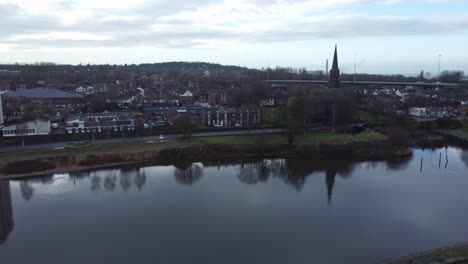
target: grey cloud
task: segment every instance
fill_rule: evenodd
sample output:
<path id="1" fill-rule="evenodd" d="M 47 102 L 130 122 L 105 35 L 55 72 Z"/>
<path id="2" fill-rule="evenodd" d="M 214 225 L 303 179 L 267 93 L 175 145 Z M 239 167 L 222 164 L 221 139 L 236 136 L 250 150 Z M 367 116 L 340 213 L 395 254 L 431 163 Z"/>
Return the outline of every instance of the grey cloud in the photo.
<path id="1" fill-rule="evenodd" d="M 64 25 L 55 17 L 48 14 L 29 16 L 22 15 L 19 6 L 10 4 L 0 4 L 0 23 L 5 26 L 0 27 L 0 43 L 11 44 L 17 49 L 92 47 L 122 47 L 151 46 L 167 48 L 192 48 L 203 49 L 211 40 L 226 41 L 239 41 L 247 43 L 262 42 L 276 42 L 333 38 L 373 37 L 388 36 L 404 36 L 458 33 L 465 34 L 468 27 L 468 17 L 452 18 L 406 17 L 352 16 L 343 16 L 323 15 L 314 19 L 299 17 L 289 21 L 278 23 L 274 30 L 267 30 L 255 32 L 240 32 L 230 27 L 218 27 L 221 25 L 212 25 L 200 24 L 187 18 L 168 18 L 169 15 L 177 14 L 181 12 L 203 7 L 219 2 L 212 0 L 194 1 L 174 0 L 169 2 L 163 1 L 151 1 L 130 9 L 122 11 L 113 11 L 105 9 L 95 10 L 93 16 L 74 25 Z M 31 40 L 13 41 L 8 39 L 13 35 L 22 34 L 43 34 L 49 32 L 81 32 L 91 34 L 111 36 L 110 40 L 80 40 Z M 111 21 L 103 19 L 109 16 L 117 17 L 132 16 L 140 18 L 132 21 Z M 75 6 L 73 1 L 63 1 L 55 4 L 57 8 L 71 9 Z M 274 2 L 263 0 L 256 0 L 256 4 L 274 4 Z"/>

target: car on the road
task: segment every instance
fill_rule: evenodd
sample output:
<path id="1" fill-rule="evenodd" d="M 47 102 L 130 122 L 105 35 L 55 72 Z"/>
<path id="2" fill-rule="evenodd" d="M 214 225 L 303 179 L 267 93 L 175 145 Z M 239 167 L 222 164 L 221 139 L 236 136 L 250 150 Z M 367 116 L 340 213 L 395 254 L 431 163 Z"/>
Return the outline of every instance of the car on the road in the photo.
<path id="1" fill-rule="evenodd" d="M 164 136 L 162 135 L 159 136 L 160 141 L 163 141 L 164 140 Z"/>

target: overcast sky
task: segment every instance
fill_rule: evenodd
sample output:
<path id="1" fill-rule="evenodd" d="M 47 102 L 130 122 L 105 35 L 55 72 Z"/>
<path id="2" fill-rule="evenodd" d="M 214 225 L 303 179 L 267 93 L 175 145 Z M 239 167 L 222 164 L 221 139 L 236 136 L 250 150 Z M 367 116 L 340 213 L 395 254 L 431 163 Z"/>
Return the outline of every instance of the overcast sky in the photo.
<path id="1" fill-rule="evenodd" d="M 438 54 L 442 54 L 442 68 L 468 70 L 468 1 L 444 0 L 280 0 L 169 0 L 0 0 L 0 63 L 48 61 L 62 63 L 108 63 L 113 64 L 173 61 L 205 61 L 259 68 L 277 66 L 304 67 L 310 70 L 325 69 L 325 59 L 332 59 L 334 43 L 338 44 L 341 71 L 352 72 L 356 55 L 358 72 L 415 74 L 422 70 L 437 73 Z"/>

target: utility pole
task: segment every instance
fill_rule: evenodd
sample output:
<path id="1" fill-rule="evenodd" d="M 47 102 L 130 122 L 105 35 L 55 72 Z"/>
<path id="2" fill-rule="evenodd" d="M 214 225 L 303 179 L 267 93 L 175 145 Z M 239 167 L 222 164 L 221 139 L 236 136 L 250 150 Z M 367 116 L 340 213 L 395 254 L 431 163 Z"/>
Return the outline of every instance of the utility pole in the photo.
<path id="1" fill-rule="evenodd" d="M 356 76 L 356 60 L 357 56 L 355 53 L 354 67 L 354 71 L 353 84 L 353 88 L 355 88 Z"/>
<path id="2" fill-rule="evenodd" d="M 437 88 L 439 88 L 440 76 L 441 59 L 442 55 L 440 54 L 438 55 L 439 59 L 438 68 L 437 85 Z"/>
<path id="3" fill-rule="evenodd" d="M 218 76 L 218 64 L 219 66 L 218 56 L 216 56 L 216 79 Z"/>
<path id="4" fill-rule="evenodd" d="M 266 71 L 267 75 L 267 80 L 269 80 L 269 57 L 267 57 L 267 67 Z"/>
<path id="5" fill-rule="evenodd" d="M 326 59 L 326 69 L 325 76 L 328 77 L 329 75 L 329 61 L 330 60 Z"/>

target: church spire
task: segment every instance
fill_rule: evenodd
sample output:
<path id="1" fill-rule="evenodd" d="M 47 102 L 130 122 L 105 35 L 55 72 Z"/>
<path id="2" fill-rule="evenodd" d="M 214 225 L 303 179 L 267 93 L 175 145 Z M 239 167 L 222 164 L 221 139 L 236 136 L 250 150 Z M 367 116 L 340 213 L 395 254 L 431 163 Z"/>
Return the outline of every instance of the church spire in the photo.
<path id="1" fill-rule="evenodd" d="M 333 59 L 332 68 L 330 72 L 329 87 L 330 88 L 339 88 L 340 86 L 340 71 L 338 66 L 338 62 L 337 45 L 335 45 L 334 57 Z"/>
<path id="2" fill-rule="evenodd" d="M 327 192 L 328 204 L 329 208 L 331 206 L 333 189 L 334 188 L 336 173 L 337 175 L 336 171 L 329 170 L 331 171 L 326 171 L 326 178 Z"/>
<path id="3" fill-rule="evenodd" d="M 333 70 L 333 68 L 338 69 L 338 60 L 337 49 L 337 45 L 335 45 L 334 55 L 332 68 Z"/>

